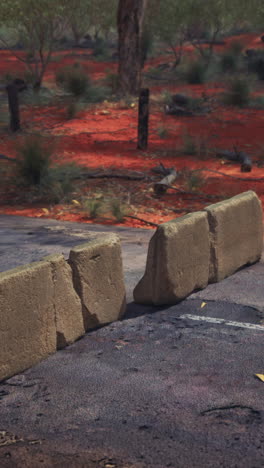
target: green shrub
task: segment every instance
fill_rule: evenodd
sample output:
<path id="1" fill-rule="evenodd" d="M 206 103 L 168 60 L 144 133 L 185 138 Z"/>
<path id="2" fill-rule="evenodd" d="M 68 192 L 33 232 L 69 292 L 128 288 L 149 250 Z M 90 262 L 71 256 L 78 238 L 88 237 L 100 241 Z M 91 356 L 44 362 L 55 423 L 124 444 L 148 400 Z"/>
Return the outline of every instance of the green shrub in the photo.
<path id="1" fill-rule="evenodd" d="M 190 134 L 187 131 L 183 133 L 183 144 L 181 149 L 181 153 L 191 155 L 196 155 L 202 159 L 203 157 L 207 157 L 209 153 L 209 150 L 206 139 L 201 135 L 198 135 L 194 136 Z"/>
<path id="2" fill-rule="evenodd" d="M 161 68 L 153 67 L 152 67 L 147 70 L 147 76 L 148 76 L 153 79 L 158 78 L 163 74 L 163 70 Z"/>
<path id="3" fill-rule="evenodd" d="M 186 131 L 183 135 L 183 141 L 182 152 L 185 154 L 192 155 L 196 155 L 197 153 L 197 147 L 196 142 L 194 137 L 187 132 Z"/>
<path id="4" fill-rule="evenodd" d="M 20 94 L 19 99 L 21 104 L 33 106 L 42 106 L 49 105 L 52 101 L 54 98 L 55 93 L 48 88 L 44 87 L 41 87 L 37 92 L 33 89 L 28 87 L 28 89 L 24 91 Z"/>
<path id="5" fill-rule="evenodd" d="M 163 139 L 167 138 L 169 134 L 169 133 L 167 128 L 163 126 L 159 126 L 157 129 L 157 133 L 160 138 Z"/>
<path id="6" fill-rule="evenodd" d="M 104 202 L 102 199 L 92 198 L 88 198 L 82 202 L 82 204 L 84 211 L 88 213 L 88 214 L 91 219 L 95 219 L 101 213 L 103 206 Z"/>
<path id="7" fill-rule="evenodd" d="M 66 109 L 66 116 L 67 120 L 69 120 L 73 119 L 76 115 L 81 109 L 81 107 L 79 102 L 75 100 L 72 100 L 67 104 Z"/>
<path id="8" fill-rule="evenodd" d="M 225 73 L 226 72 L 232 72 L 237 70 L 241 56 L 242 50 L 243 50 L 243 46 L 244 45 L 239 42 L 235 41 L 231 43 L 229 48 L 220 56 L 220 70 Z"/>
<path id="9" fill-rule="evenodd" d="M 257 51 L 259 50 L 255 51 L 255 55 L 248 57 L 248 71 L 251 73 L 255 73 L 257 76 L 259 80 L 264 80 L 264 52 L 262 51 Z"/>
<path id="10" fill-rule="evenodd" d="M 200 84 L 204 83 L 206 79 L 206 75 L 207 71 L 205 63 L 202 62 L 204 61 L 195 61 L 191 63 L 189 63 L 189 64 L 186 71 L 185 72 L 185 80 L 190 84 Z"/>
<path id="11" fill-rule="evenodd" d="M 48 170 L 48 172 L 45 177 L 42 178 L 40 189 L 40 193 L 45 199 L 51 203 L 57 203 L 63 201 L 67 202 L 71 199 L 71 195 L 75 188 L 74 180 L 80 175 L 82 171 L 81 167 L 77 166 L 75 163 L 70 164 L 56 165 Z"/>
<path id="12" fill-rule="evenodd" d="M 87 92 L 90 86 L 90 80 L 87 74 L 80 65 L 77 63 L 71 66 L 66 66 L 59 69 L 56 74 L 56 81 L 57 85 L 63 89 L 77 98 L 84 96 Z"/>
<path id="13" fill-rule="evenodd" d="M 227 90 L 224 96 L 224 104 L 229 105 L 238 106 L 242 107 L 248 105 L 250 101 L 250 86 L 247 78 L 241 77 L 235 77 L 229 82 Z"/>
<path id="14" fill-rule="evenodd" d="M 171 104 L 172 100 L 172 93 L 170 91 L 166 90 L 164 90 L 163 92 L 162 90 L 161 96 L 162 102 L 163 100 L 164 105 L 168 105 Z"/>
<path id="15" fill-rule="evenodd" d="M 114 94 L 117 93 L 117 92 L 119 88 L 119 79 L 118 74 L 108 70 L 106 73 L 105 79 L 105 83 L 106 85 Z"/>
<path id="16" fill-rule="evenodd" d="M 102 86 L 90 86 L 85 94 L 84 99 L 85 102 L 90 103 L 98 103 L 103 101 L 109 98 L 111 94 L 109 88 Z"/>
<path id="17" fill-rule="evenodd" d="M 189 110 L 193 112 L 200 112 L 203 108 L 204 101 L 202 98 L 196 97 L 189 97 L 188 101 L 188 105 L 185 107 Z"/>
<path id="18" fill-rule="evenodd" d="M 118 222 L 123 222 L 125 217 L 127 215 L 128 209 L 127 211 L 127 206 L 123 204 L 122 203 L 119 198 L 115 198 L 110 201 L 110 208 L 113 215 Z"/>
<path id="19" fill-rule="evenodd" d="M 236 70 L 238 65 L 238 58 L 237 56 L 227 52 L 223 54 L 222 55 L 220 59 L 220 67 L 221 71 L 225 73 L 227 72 L 231 72 Z"/>
<path id="20" fill-rule="evenodd" d="M 34 135 L 32 136 L 27 136 L 21 144 L 17 148 L 17 173 L 20 179 L 21 177 L 26 185 L 36 185 L 40 184 L 43 177 L 47 174 L 51 161 L 51 157 L 53 152 L 53 148 L 50 142 L 46 141 L 39 135 Z"/>
<path id="21" fill-rule="evenodd" d="M 190 171 L 188 176 L 186 179 L 186 186 L 189 191 L 194 192 L 201 188 L 204 185 L 205 181 L 201 171 Z"/>
<path id="22" fill-rule="evenodd" d="M 93 53 L 91 54 L 95 57 L 100 58 L 105 58 L 107 55 L 108 57 L 108 51 L 106 43 L 102 38 L 98 38 L 93 48 Z"/>

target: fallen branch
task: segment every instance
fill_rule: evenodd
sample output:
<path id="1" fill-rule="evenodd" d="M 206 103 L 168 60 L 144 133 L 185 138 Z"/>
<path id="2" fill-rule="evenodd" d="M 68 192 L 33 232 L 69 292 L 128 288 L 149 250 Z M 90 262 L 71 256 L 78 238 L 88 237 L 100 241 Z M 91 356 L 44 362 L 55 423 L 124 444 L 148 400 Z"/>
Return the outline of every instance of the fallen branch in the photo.
<path id="1" fill-rule="evenodd" d="M 142 222 L 146 224 L 148 224 L 154 227 L 158 227 L 159 225 L 159 224 L 148 221 L 143 219 L 136 216 L 131 215 L 127 215 L 123 217 L 128 218 L 129 218 L 137 220 Z"/>
<path id="2" fill-rule="evenodd" d="M 234 152 L 226 150 L 220 151 L 216 153 L 216 157 L 226 159 L 230 161 L 237 162 L 241 164 L 241 172 L 251 172 L 252 166 L 252 162 L 250 158 L 246 153 L 242 151 L 240 153 L 234 146 Z"/>
<path id="3" fill-rule="evenodd" d="M 92 179 L 99 178 L 115 178 L 129 180 L 149 180 L 149 177 L 142 173 L 124 174 L 116 174 L 112 172 L 93 172 L 95 173 L 89 172 L 83 172 L 82 174 L 77 176 L 77 178 L 94 178 Z"/>
<path id="4" fill-rule="evenodd" d="M 16 163 L 17 161 L 17 159 L 15 158 L 11 158 L 8 156 L 1 154 L 0 155 L 0 159 L 2 159 L 10 161 Z"/>
<path id="5" fill-rule="evenodd" d="M 179 192 L 184 195 L 190 195 L 194 198 L 203 198 L 218 199 L 223 197 L 220 195 L 213 195 L 199 192 L 195 193 L 194 192 L 186 191 L 182 189 L 172 186 L 170 186 L 170 188 Z"/>
<path id="6" fill-rule="evenodd" d="M 232 178 L 236 180 L 245 181 L 250 182 L 248 181 L 259 182 L 264 182 L 264 178 L 252 178 L 244 177 L 246 178 L 235 176 L 221 172 L 220 171 L 203 168 L 201 168 L 193 170 L 193 172 L 199 172 L 204 171 L 214 173 L 227 177 Z"/>

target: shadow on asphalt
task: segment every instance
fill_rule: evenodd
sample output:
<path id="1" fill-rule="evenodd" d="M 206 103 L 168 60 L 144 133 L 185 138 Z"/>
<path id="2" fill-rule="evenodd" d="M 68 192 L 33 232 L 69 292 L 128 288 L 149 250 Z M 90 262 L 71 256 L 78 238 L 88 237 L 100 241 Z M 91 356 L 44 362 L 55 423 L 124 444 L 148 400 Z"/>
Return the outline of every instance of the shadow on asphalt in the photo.
<path id="1" fill-rule="evenodd" d="M 134 302 L 131 302 L 127 304 L 127 306 L 126 311 L 122 319 L 122 321 L 134 318 L 153 313 L 161 311 L 168 309 L 169 305 L 158 306 L 148 305 L 138 304 Z"/>

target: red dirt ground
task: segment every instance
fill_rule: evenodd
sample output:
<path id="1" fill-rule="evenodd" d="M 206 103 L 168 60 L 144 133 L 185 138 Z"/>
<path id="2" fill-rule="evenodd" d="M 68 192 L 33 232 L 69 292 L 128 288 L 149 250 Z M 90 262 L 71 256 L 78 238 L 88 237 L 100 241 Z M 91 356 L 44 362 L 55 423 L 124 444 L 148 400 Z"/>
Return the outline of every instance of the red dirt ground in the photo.
<path id="1" fill-rule="evenodd" d="M 218 105 L 210 114 L 194 117 L 176 117 L 164 114 L 161 108 L 155 104 L 155 96 L 165 89 L 174 92 L 187 91 L 196 97 L 204 93 L 211 97 L 225 90 L 221 83 L 208 83 L 204 85 L 150 85 L 153 100 L 150 117 L 149 149 L 143 152 L 136 149 L 137 135 L 137 106 L 124 108 L 120 103 L 106 103 L 91 106 L 71 120 L 65 119 L 65 107 L 23 107 L 21 116 L 23 132 L 14 136 L 0 128 L 0 153 L 15 157 L 15 143 L 27 133 L 40 131 L 57 140 L 57 162 L 75 162 L 90 168 L 117 169 L 124 173 L 128 170 L 139 171 L 152 176 L 151 169 L 161 162 L 167 167 L 175 167 L 178 171 L 184 168 L 191 170 L 198 168 L 222 172 L 223 174 L 203 171 L 204 185 L 197 192 L 226 198 L 247 190 L 254 190 L 264 202 L 264 170 L 259 162 L 264 161 L 264 110 L 228 108 Z M 214 202 L 206 197 L 200 199 L 193 195 L 184 195 L 175 190 L 169 190 L 165 196 L 155 198 L 150 182 L 120 180 L 89 179 L 83 189 L 85 193 L 91 194 L 96 190 L 107 190 L 130 200 L 131 214 L 157 224 L 161 223 Z M 118 224 L 112 219 L 101 218 L 94 220 L 89 219 L 76 204 L 59 205 L 41 204 L 20 204 L 12 194 L 7 192 L 1 194 L 0 213 L 83 222 L 97 222 L 105 224 Z M 182 136 L 185 131 L 206 143 L 206 147 L 233 150 L 233 145 L 251 155 L 254 163 L 251 173 L 241 173 L 239 165 L 227 163 L 218 159 L 212 153 L 209 157 L 202 153 L 198 156 L 179 155 L 177 151 L 182 143 Z M 92 79 L 99 80 L 105 76 L 106 70 L 116 71 L 116 64 L 97 62 L 89 56 L 89 51 L 78 51 L 78 59 L 87 70 Z M 68 51 L 55 53 L 62 59 L 51 63 L 45 78 L 44 86 L 54 84 L 54 72 L 63 65 L 76 61 L 77 52 Z M 0 73 L 23 71 L 23 65 L 7 51 L 0 50 Z M 228 44 L 234 40 L 242 42 L 245 48 L 264 48 L 259 35 L 248 34 L 229 38 Z M 152 227 L 134 219 L 127 217 L 122 225 L 137 227 Z M 146 68 L 171 59 L 170 55 L 149 60 Z M 162 140 L 158 135 L 159 126 L 168 129 L 168 136 Z M 176 179 L 175 188 L 187 189 Z M 175 213 L 172 209 L 183 210 Z M 224 50 L 219 45 L 217 50 Z M 255 181 L 260 177 L 263 181 Z"/>

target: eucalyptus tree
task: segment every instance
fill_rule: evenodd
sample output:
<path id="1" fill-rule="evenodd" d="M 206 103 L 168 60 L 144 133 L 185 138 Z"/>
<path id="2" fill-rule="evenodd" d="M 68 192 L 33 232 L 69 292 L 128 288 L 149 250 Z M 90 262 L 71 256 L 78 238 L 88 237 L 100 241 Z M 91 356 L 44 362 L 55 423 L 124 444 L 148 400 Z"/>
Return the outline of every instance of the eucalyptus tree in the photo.
<path id="1" fill-rule="evenodd" d="M 119 0 L 117 15 L 117 22 L 119 46 L 118 45 L 119 57 L 119 65 L 118 70 L 120 91 L 124 94 L 135 94 L 139 91 L 141 84 L 142 58 L 141 45 L 141 41 L 143 29 L 143 22 L 147 4 L 147 0 Z"/>
<path id="2" fill-rule="evenodd" d="M 118 0 L 70 0 L 68 7 L 68 13 L 69 25 L 75 40 L 76 44 L 78 44 L 83 36 L 89 31 L 93 31 L 96 38 L 99 34 L 106 35 L 111 28 L 116 28 L 116 13 L 118 2 Z"/>

